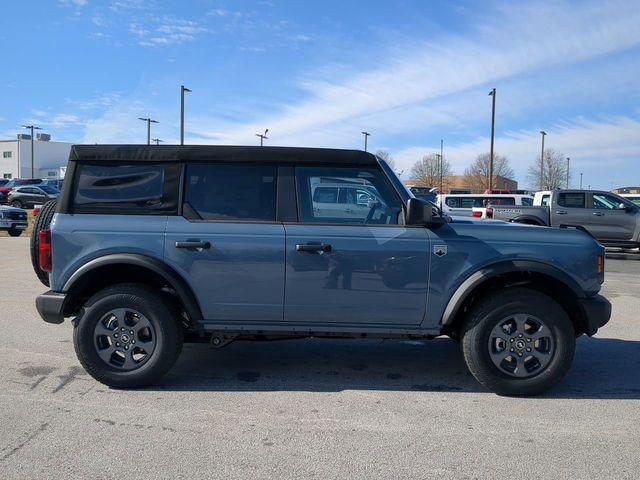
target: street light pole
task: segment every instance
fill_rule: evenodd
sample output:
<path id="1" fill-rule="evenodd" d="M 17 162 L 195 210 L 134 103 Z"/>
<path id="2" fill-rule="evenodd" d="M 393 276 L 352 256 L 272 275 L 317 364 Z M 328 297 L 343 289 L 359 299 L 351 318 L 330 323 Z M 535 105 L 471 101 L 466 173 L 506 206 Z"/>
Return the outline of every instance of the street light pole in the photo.
<path id="1" fill-rule="evenodd" d="M 180 122 L 180 145 L 184 145 L 184 96 L 185 92 L 191 92 L 191 90 L 187 88 L 183 85 L 181 85 L 181 99 Z"/>
<path id="2" fill-rule="evenodd" d="M 364 131 L 360 132 L 364 135 L 364 151 L 367 152 L 368 144 L 368 138 L 371 134 L 368 132 Z"/>
<path id="3" fill-rule="evenodd" d="M 35 178 L 34 167 L 34 129 L 37 130 L 41 130 L 41 128 L 33 125 L 22 125 L 22 128 L 30 129 L 31 141 L 31 178 Z M 18 171 L 18 177 L 20 177 L 22 172 Z"/>
<path id="4" fill-rule="evenodd" d="M 496 89 L 494 87 L 488 96 L 492 96 L 492 106 L 491 127 L 490 150 L 489 175 L 489 190 L 491 194 L 493 187 L 493 182 L 494 160 L 494 142 L 495 120 Z"/>
<path id="5" fill-rule="evenodd" d="M 542 137 L 541 157 L 540 158 L 540 190 L 543 190 L 544 186 L 543 187 L 544 171 L 544 145 L 545 137 L 547 134 L 545 131 L 541 130 L 540 133 Z"/>
<path id="6" fill-rule="evenodd" d="M 151 145 L 151 123 L 159 123 L 159 122 L 150 118 L 143 118 L 139 117 L 139 120 L 144 121 L 147 123 L 147 145 Z"/>
<path id="7" fill-rule="evenodd" d="M 438 174 L 440 178 L 439 193 L 443 193 L 442 190 L 442 155 L 437 153 L 435 154 L 437 161 Z"/>
<path id="8" fill-rule="evenodd" d="M 440 168 L 439 172 L 440 176 L 440 190 L 444 189 L 443 188 L 443 143 L 443 139 L 441 139 L 440 159 Z"/>
<path id="9" fill-rule="evenodd" d="M 264 134 L 256 134 L 260 139 L 260 146 L 262 147 L 265 139 L 268 139 L 267 134 L 269 130 L 268 127 L 266 130 L 265 128 Z"/>
<path id="10" fill-rule="evenodd" d="M 566 158 L 567 162 L 567 166 L 566 177 L 567 175 L 566 182 L 566 188 L 569 189 L 570 170 L 570 157 L 568 157 Z"/>
<path id="11" fill-rule="evenodd" d="M 580 176 L 580 188 L 582 191 L 583 185 L 583 174 L 581 171 Z"/>

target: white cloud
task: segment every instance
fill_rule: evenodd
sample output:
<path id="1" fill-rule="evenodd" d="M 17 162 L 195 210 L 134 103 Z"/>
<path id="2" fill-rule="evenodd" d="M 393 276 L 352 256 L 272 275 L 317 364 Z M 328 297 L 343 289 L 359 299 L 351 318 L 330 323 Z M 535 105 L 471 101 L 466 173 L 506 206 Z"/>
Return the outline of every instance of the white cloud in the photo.
<path id="1" fill-rule="evenodd" d="M 31 109 L 31 113 L 36 116 L 39 117 L 43 117 L 47 115 L 47 112 L 42 110 L 36 109 Z"/>
<path id="2" fill-rule="evenodd" d="M 58 0 L 58 4 L 62 6 L 69 6 L 82 7 L 88 4 L 88 0 Z"/>
<path id="3" fill-rule="evenodd" d="M 269 125 L 285 143 L 294 142 L 307 131 L 356 122 L 366 117 L 392 111 L 401 112 L 446 96 L 456 94 L 477 86 L 553 66 L 566 65 L 590 59 L 640 44 L 640 10 L 626 2 L 615 2 L 602 5 L 598 3 L 584 4 L 577 10 L 573 4 L 559 3 L 541 8 L 537 5 L 506 7 L 497 15 L 481 19 L 482 27 L 468 38 L 442 36 L 440 40 L 399 46 L 393 52 L 405 52 L 390 58 L 376 58 L 376 69 L 345 77 L 329 72 L 307 78 L 299 85 L 309 93 L 304 101 L 284 106 L 277 115 L 269 115 L 254 124 L 230 124 L 214 139 L 227 143 L 245 143 L 261 125 Z M 394 131 L 393 125 L 388 125 L 389 134 Z"/>

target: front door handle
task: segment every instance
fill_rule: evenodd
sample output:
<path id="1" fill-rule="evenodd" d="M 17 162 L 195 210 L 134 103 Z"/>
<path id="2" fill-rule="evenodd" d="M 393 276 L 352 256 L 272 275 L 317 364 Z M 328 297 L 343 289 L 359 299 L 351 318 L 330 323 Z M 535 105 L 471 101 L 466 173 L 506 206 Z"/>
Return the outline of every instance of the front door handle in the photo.
<path id="1" fill-rule="evenodd" d="M 301 252 L 329 252 L 332 250 L 332 246 L 329 244 L 296 244 L 296 251 Z"/>
<path id="2" fill-rule="evenodd" d="M 558 210 L 560 211 L 556 211 L 555 214 L 562 215 L 568 214 L 566 213 L 568 212 L 564 211 Z"/>
<path id="3" fill-rule="evenodd" d="M 208 241 L 175 241 L 175 248 L 198 249 L 207 249 L 211 248 L 211 243 Z"/>
<path id="4" fill-rule="evenodd" d="M 592 214 L 595 216 L 604 216 L 605 214 L 601 212 L 593 212 Z"/>

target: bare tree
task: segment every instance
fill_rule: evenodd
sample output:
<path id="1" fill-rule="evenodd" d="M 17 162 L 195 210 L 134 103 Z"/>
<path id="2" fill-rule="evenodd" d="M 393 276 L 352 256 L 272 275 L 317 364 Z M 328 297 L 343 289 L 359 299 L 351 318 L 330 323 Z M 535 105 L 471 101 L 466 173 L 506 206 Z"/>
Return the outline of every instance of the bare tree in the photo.
<path id="1" fill-rule="evenodd" d="M 544 152 L 542 166 L 542 178 L 541 175 L 541 163 L 539 157 L 532 163 L 528 170 L 528 179 L 531 185 L 536 185 L 539 190 L 552 190 L 566 187 L 567 180 L 566 157 L 565 155 L 552 149 L 545 149 Z"/>
<path id="2" fill-rule="evenodd" d="M 375 155 L 379 157 L 383 160 L 387 162 L 387 163 L 391 168 L 391 169 L 395 171 L 396 163 L 395 165 L 395 160 L 391 154 L 387 151 L 382 149 L 380 149 L 375 152 Z"/>
<path id="3" fill-rule="evenodd" d="M 490 157 L 490 153 L 483 153 L 478 155 L 471 165 L 465 169 L 464 175 L 465 179 L 465 183 L 467 187 L 474 191 L 483 191 L 489 188 Z M 494 177 L 502 177 L 512 179 L 514 176 L 514 172 L 507 157 L 499 154 L 494 154 L 494 167 L 493 169 Z M 493 181 L 495 188 L 504 188 L 504 186 L 500 186 L 499 182 Z"/>
<path id="4" fill-rule="evenodd" d="M 429 186 L 440 186 L 440 178 L 442 175 L 443 181 L 443 188 L 449 183 L 447 178 L 454 174 L 449 162 L 446 158 L 440 163 L 438 154 L 430 154 L 422 157 L 422 159 L 414 164 L 411 170 L 411 178 L 421 184 Z"/>

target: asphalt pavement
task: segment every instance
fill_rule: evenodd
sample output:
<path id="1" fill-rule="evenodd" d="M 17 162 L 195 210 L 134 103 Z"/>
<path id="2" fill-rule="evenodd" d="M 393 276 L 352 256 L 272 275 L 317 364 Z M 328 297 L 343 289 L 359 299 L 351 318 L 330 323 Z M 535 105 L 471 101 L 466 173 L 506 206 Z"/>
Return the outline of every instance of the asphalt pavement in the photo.
<path id="1" fill-rule="evenodd" d="M 606 260 L 607 278 L 602 292 L 613 302 L 613 319 L 593 338 L 579 338 L 574 366 L 564 383 L 544 396 L 524 399 L 499 397 L 483 389 L 466 370 L 457 345 L 445 338 L 431 341 L 303 340 L 273 342 L 238 342 L 218 350 L 202 345 L 186 345 L 179 362 L 162 383 L 152 388 L 134 391 L 111 390 L 93 380 L 80 368 L 71 344 L 72 328 L 69 322 L 55 326 L 40 321 L 34 306 L 35 296 L 45 290 L 33 274 L 28 256 L 28 238 L 0 238 L 0 250 L 0 478 L 252 478 L 289 479 L 310 478 L 537 478 L 636 478 L 640 472 L 640 254 L 610 254 Z"/>

